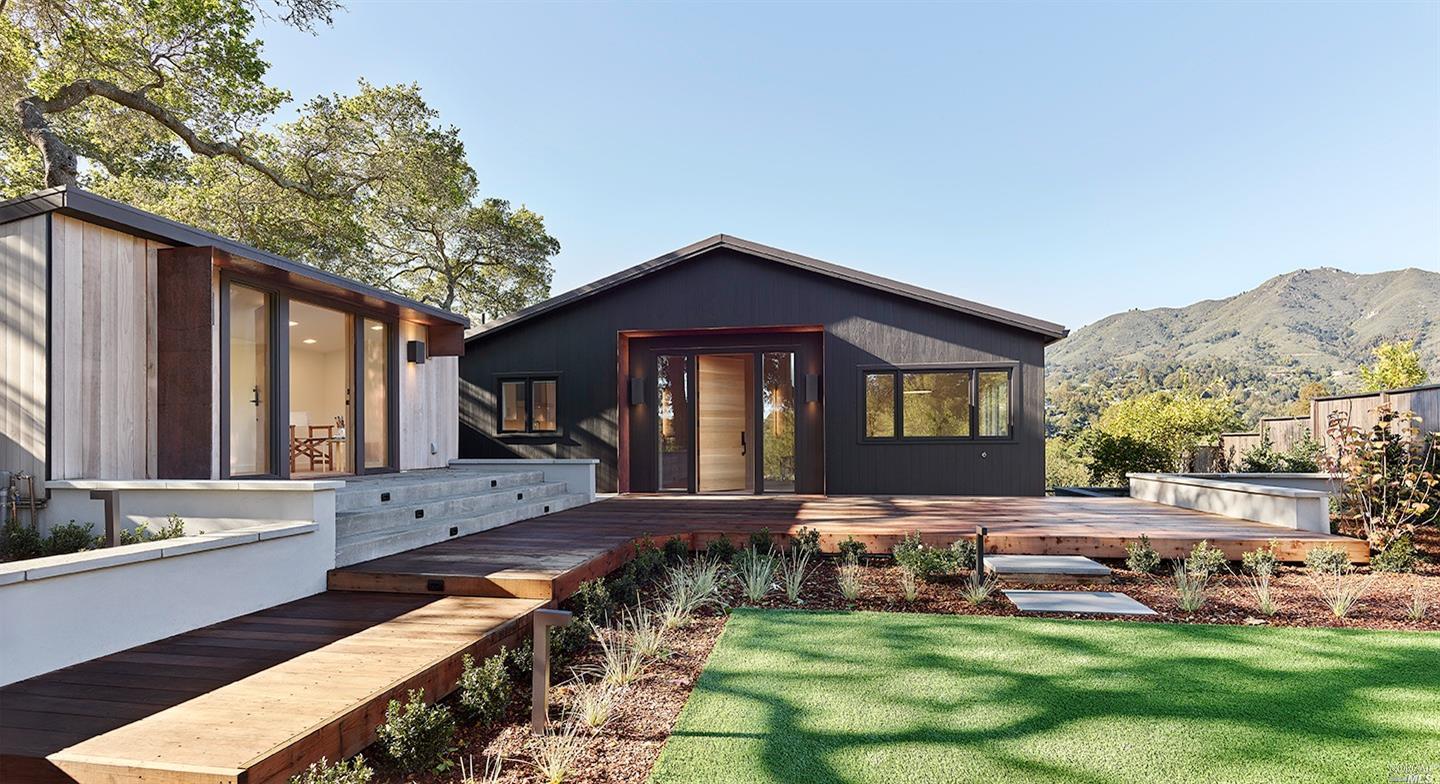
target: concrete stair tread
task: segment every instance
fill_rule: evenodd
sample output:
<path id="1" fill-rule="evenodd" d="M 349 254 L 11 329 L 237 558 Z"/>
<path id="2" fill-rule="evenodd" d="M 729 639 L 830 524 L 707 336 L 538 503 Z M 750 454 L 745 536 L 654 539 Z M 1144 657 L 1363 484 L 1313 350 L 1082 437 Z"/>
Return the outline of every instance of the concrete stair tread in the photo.
<path id="1" fill-rule="evenodd" d="M 1114 615 L 1157 615 L 1154 610 L 1123 593 L 1104 591 L 1062 591 L 1005 589 L 1002 593 L 1023 613 L 1058 613 Z"/>
<path id="2" fill-rule="evenodd" d="M 1112 573 L 1108 567 L 1087 557 L 1075 555 L 1019 555 L 987 554 L 984 559 L 986 570 L 1003 577 L 1008 574 L 1044 574 L 1086 576 L 1108 576 Z"/>

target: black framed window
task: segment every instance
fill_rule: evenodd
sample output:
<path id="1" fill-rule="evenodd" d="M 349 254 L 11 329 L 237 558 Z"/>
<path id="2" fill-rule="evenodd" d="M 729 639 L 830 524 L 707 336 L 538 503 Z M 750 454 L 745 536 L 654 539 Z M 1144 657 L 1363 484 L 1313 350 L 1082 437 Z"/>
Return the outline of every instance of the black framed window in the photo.
<path id="1" fill-rule="evenodd" d="M 498 433 L 534 433 L 547 434 L 558 432 L 558 378 L 554 376 L 510 377 L 500 379 L 498 393 Z"/>
<path id="2" fill-rule="evenodd" d="M 1013 435 L 1013 367 L 925 368 L 896 368 L 862 370 L 863 401 L 864 405 L 862 439 L 882 441 L 961 440 L 1010 439 Z"/>

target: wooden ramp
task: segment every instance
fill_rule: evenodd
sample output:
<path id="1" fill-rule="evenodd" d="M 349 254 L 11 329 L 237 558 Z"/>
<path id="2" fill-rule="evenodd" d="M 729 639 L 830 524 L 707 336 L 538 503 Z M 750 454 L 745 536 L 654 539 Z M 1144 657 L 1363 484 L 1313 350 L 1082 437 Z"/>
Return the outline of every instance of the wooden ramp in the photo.
<path id="1" fill-rule="evenodd" d="M 1235 559 L 1274 540 L 1282 560 L 1301 560 L 1310 548 L 1326 542 L 1345 550 L 1356 563 L 1369 560 L 1366 543 L 1352 538 L 1283 528 L 1127 498 L 687 495 L 626 495 L 332 571 L 328 580 L 331 589 L 454 594 L 560 600 L 570 595 L 581 581 L 607 573 L 632 556 L 634 539 L 647 534 L 659 542 L 672 535 L 684 536 L 695 550 L 724 535 L 741 547 L 750 533 L 765 528 L 778 537 L 807 526 L 820 531 L 822 550 L 833 551 L 849 536 L 865 543 L 870 552 L 883 553 L 913 530 L 934 545 L 973 535 L 976 525 L 988 526 L 987 548 L 997 553 L 1124 558 L 1126 543 L 1148 534 L 1162 558 L 1182 557 L 1203 539 Z"/>
<path id="2" fill-rule="evenodd" d="M 533 600 L 336 592 L 332 591 L 159 641 L 0 688 L 0 781 L 279 783 L 322 755 L 334 760 L 356 753 L 372 742 L 387 703 L 413 688 L 423 688 L 431 700 L 454 689 L 465 652 L 485 657 L 502 643 L 515 643 L 529 631 L 531 612 L 545 603 Z"/>

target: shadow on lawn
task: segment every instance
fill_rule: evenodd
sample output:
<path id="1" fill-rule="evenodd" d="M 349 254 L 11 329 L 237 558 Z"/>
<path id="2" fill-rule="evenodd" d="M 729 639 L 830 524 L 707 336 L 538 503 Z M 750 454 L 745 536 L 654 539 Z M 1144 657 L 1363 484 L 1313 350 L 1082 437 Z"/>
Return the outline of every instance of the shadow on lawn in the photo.
<path id="1" fill-rule="evenodd" d="M 1112 779 L 1052 757 L 1044 761 L 1006 750 L 1078 722 L 1110 719 L 1131 727 L 1173 719 L 1224 723 L 1223 730 L 1200 724 L 1188 740 L 1217 774 L 1243 762 L 1286 763 L 1293 749 L 1327 744 L 1362 745 L 1397 737 L 1396 725 L 1377 722 L 1373 711 L 1355 709 L 1371 700 L 1361 690 L 1405 689 L 1440 703 L 1435 668 L 1437 645 L 1419 636 L 1327 629 L 1267 629 L 971 617 L 939 620 L 927 615 L 775 612 L 742 614 L 721 643 L 747 653 L 738 667 L 711 661 L 697 685 L 695 694 L 728 694 L 762 707 L 764 725 L 754 733 L 690 732 L 677 728 L 676 736 L 760 739 L 761 764 L 776 781 L 838 782 L 854 780 L 854 771 L 836 771 L 829 757 L 840 751 L 896 744 L 963 748 L 965 753 L 1033 779 L 1101 783 Z M 765 684 L 775 679 L 804 679 L 812 693 L 850 695 L 917 709 L 935 717 L 899 729 L 826 730 L 814 705 L 797 704 Z M 959 677 L 976 686 L 965 693 L 921 694 L 887 689 L 871 675 L 881 668 L 904 676 Z M 828 647 L 827 619 L 864 617 L 867 630 Z M 1002 719 L 986 726 L 958 727 L 946 719 L 966 710 L 984 712 L 986 724 L 997 705 L 1010 706 Z M 784 661 L 776 672 L 743 663 Z M 965 649 L 953 647 L 959 635 L 951 625 L 963 627 Z M 1024 659 L 993 655 L 1012 649 Z M 1362 636 L 1373 643 L 1361 649 L 1354 643 Z"/>

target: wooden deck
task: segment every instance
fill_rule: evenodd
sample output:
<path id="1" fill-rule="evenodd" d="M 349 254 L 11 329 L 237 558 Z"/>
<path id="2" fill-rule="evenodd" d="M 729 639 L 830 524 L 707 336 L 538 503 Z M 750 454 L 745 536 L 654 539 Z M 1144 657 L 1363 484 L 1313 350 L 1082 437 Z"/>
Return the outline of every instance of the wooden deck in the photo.
<path id="1" fill-rule="evenodd" d="M 1204 539 L 1234 558 L 1276 539 L 1281 559 L 1302 560 L 1307 549 L 1328 542 L 1346 550 L 1357 563 L 1369 559 L 1365 543 L 1351 538 L 1293 530 L 1126 498 L 843 496 L 627 495 L 337 570 L 330 574 L 331 589 L 563 599 L 582 581 L 609 572 L 630 557 L 632 540 L 647 533 L 658 541 L 673 535 L 685 536 L 696 550 L 723 534 L 742 547 L 745 536 L 764 527 L 779 537 L 807 525 L 820 531 L 822 549 L 833 552 L 847 536 L 865 542 L 871 552 L 884 552 L 913 530 L 933 544 L 945 544 L 973 533 L 977 524 L 989 527 L 988 550 L 1019 554 L 1076 554 L 1097 557 L 1123 557 L 1125 544 L 1147 534 L 1163 558 L 1181 557 Z"/>
<path id="2" fill-rule="evenodd" d="M 984 524 L 990 528 L 989 550 L 1011 553 L 1072 553 L 1106 557 L 1124 556 L 1124 543 L 1146 533 L 1164 557 L 1180 556 L 1204 538 L 1234 557 L 1276 538 L 1283 558 L 1298 559 L 1313 545 L 1332 541 L 1363 561 L 1367 548 L 1358 540 L 1288 530 L 1128 499 L 1058 498 L 707 496 L 640 495 L 619 497 L 333 571 L 328 592 L 0 688 L 0 782 L 191 782 L 245 784 L 280 782 L 322 755 L 333 759 L 355 753 L 371 742 L 389 699 L 422 687 L 432 699 L 453 689 L 464 652 L 481 656 L 528 633 L 533 609 L 569 596 L 581 581 L 610 572 L 630 557 L 637 537 L 681 535 L 697 550 L 721 534 L 739 540 L 764 527 L 780 537 L 806 525 L 819 530 L 826 551 L 851 535 L 879 553 L 917 529 L 930 542 L 945 545 Z"/>
<path id="3" fill-rule="evenodd" d="M 354 754 L 372 742 L 387 703 L 412 688 L 423 688 L 432 699 L 453 689 L 464 652 L 484 657 L 503 642 L 515 642 L 529 631 L 530 612 L 544 603 L 530 600 L 327 592 L 0 688 L 0 782 L 164 782 L 279 783 L 321 755 L 334 759 Z"/>

